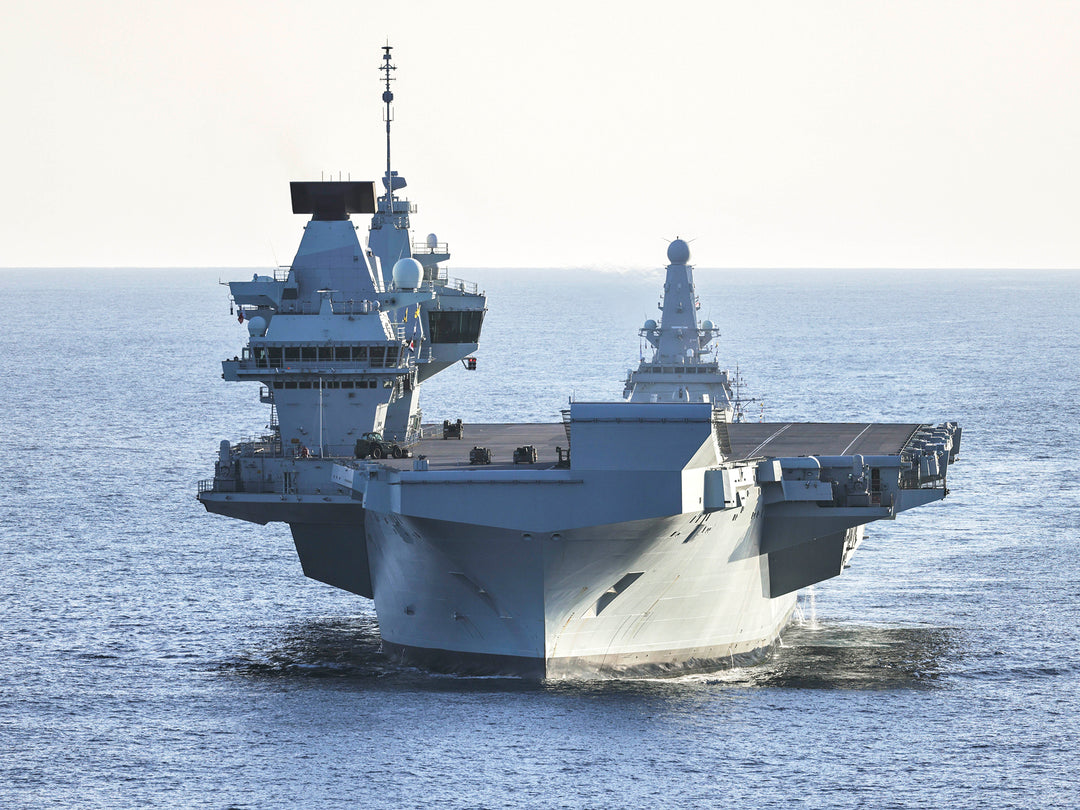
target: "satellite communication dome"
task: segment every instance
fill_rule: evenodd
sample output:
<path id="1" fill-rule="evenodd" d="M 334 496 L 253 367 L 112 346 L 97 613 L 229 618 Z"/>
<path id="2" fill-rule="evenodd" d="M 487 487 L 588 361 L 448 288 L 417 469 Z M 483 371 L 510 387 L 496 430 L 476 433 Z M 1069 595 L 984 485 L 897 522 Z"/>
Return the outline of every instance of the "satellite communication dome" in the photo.
<path id="1" fill-rule="evenodd" d="M 249 335 L 256 337 L 260 337 L 265 334 L 267 327 L 267 322 L 262 316 L 255 316 L 248 321 L 248 327 Z"/>
<path id="2" fill-rule="evenodd" d="M 667 250 L 667 258 L 671 264 L 684 264 L 688 262 L 690 257 L 690 250 L 687 242 L 677 238 L 670 243 Z"/>
<path id="3" fill-rule="evenodd" d="M 419 261 L 410 257 L 397 260 L 392 269 L 392 276 L 395 286 L 400 289 L 415 289 L 419 287 L 423 276 L 423 268 Z"/>
<path id="4" fill-rule="evenodd" d="M 429 250 L 433 250 L 437 248 L 438 244 L 438 239 L 435 233 L 429 233 L 426 238 L 426 245 Z"/>
<path id="5" fill-rule="evenodd" d="M 643 325 L 643 329 L 647 331 L 651 331 L 656 329 L 657 325 L 656 321 L 652 319 L 647 319 Z"/>
<path id="6" fill-rule="evenodd" d="M 714 329 L 715 327 L 714 323 L 710 320 L 704 320 L 701 325 L 703 330 L 710 331 Z"/>

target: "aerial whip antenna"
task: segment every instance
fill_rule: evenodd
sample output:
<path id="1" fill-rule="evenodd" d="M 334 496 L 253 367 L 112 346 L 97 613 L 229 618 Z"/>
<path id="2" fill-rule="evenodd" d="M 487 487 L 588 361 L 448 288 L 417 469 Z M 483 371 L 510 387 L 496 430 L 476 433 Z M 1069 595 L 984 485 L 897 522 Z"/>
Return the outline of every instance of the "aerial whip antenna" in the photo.
<path id="1" fill-rule="evenodd" d="M 384 51 L 383 62 L 379 69 L 384 72 L 385 89 L 382 95 L 382 99 L 385 104 L 384 118 L 386 125 L 386 184 L 390 212 L 394 212 L 393 201 L 393 181 L 391 171 L 391 130 L 393 94 L 390 88 L 390 83 L 394 80 L 391 74 L 397 69 L 391 62 L 391 53 L 392 47 L 388 43 L 382 47 Z"/>

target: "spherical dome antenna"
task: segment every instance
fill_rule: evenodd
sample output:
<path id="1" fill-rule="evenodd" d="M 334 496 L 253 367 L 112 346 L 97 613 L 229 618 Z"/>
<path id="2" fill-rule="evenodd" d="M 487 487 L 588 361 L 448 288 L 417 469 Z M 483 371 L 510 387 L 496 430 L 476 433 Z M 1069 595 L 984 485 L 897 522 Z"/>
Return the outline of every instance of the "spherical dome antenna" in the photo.
<path id="1" fill-rule="evenodd" d="M 392 275 L 394 285 L 399 289 L 411 290 L 419 287 L 423 276 L 423 268 L 419 261 L 409 256 L 398 260 L 393 266 Z"/>
<path id="2" fill-rule="evenodd" d="M 670 264 L 686 264 L 690 258 L 690 252 L 688 242 L 679 238 L 677 238 L 669 244 L 667 251 L 667 257 Z"/>
<path id="3" fill-rule="evenodd" d="M 657 322 L 653 319 L 648 319 L 644 322 L 643 329 L 649 331 L 655 330 L 657 327 Z"/>
<path id="4" fill-rule="evenodd" d="M 261 337 L 265 334 L 268 325 L 266 320 L 260 316 L 254 316 L 248 322 L 248 327 L 249 334 L 253 337 Z"/>

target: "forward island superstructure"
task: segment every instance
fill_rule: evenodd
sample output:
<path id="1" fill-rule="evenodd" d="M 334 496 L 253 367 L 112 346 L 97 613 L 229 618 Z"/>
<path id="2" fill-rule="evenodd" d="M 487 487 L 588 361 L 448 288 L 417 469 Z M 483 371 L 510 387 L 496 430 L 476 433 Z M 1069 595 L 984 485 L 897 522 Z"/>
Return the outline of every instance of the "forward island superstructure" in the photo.
<path id="1" fill-rule="evenodd" d="M 401 452 L 421 436 L 419 393 L 426 379 L 471 355 L 477 349 L 487 300 L 474 283 L 448 277 L 441 263 L 450 257 L 446 246 L 431 233 L 422 245 L 412 243 L 410 216 L 416 207 L 401 195 L 407 180 L 391 168 L 390 135 L 393 66 L 387 45 L 382 64 L 387 135 L 386 169 L 377 201 L 372 181 L 294 181 L 290 187 L 293 213 L 311 215 L 290 267 L 229 284 L 232 300 L 249 332 L 248 344 L 235 358 L 222 362 L 224 380 L 260 382 L 260 399 L 271 407 L 270 433 L 254 440 L 221 443 L 214 479 L 200 484 L 200 498 L 209 511 L 260 523 L 283 521 L 288 523 L 307 575 L 370 597 L 367 573 L 343 562 L 365 558 L 354 550 L 364 544 L 363 511 L 331 481 L 332 459 L 353 456 L 358 444 L 375 434 L 386 441 L 376 446 Z M 360 243 L 351 215 L 371 214 L 366 247 Z"/>
<path id="2" fill-rule="evenodd" d="M 860 526 L 945 497 L 947 468 L 957 457 L 961 433 L 957 424 L 741 423 L 732 379 L 706 354 L 718 328 L 698 319 L 688 244 L 679 238 L 669 245 L 662 323 L 647 321 L 642 333 L 656 351 L 628 376 L 622 402 L 572 402 L 559 423 L 423 425 L 417 395 L 423 379 L 476 350 L 486 299 L 472 287 L 445 279 L 435 257 L 446 255 L 432 239 L 427 261 L 409 253 L 407 207 L 394 193 L 404 186 L 388 164 L 377 209 L 365 184 L 293 184 L 294 210 L 313 214 L 288 275 L 232 284 L 232 295 L 249 320 L 250 340 L 242 355 L 223 364 L 226 379 L 257 380 L 276 414 L 273 433 L 259 442 L 222 443 L 214 479 L 200 485 L 199 497 L 208 510 L 261 523 L 288 522 L 306 575 L 374 600 L 385 652 L 440 670 L 511 673 L 535 677 L 599 677 L 709 669 L 758 660 L 768 652 L 793 611 L 798 589 L 840 574 L 856 548 Z M 367 251 L 360 246 L 348 216 L 373 212 Z"/>

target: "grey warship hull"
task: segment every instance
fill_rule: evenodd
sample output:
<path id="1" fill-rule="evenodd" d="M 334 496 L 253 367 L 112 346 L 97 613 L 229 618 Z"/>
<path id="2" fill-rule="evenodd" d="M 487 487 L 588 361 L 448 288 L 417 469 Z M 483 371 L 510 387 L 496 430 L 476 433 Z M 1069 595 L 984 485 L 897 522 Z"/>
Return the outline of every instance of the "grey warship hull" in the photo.
<path id="1" fill-rule="evenodd" d="M 368 521 L 368 541 L 379 630 L 388 649 L 425 666 L 460 671 L 500 671 L 544 677 L 612 676 L 709 668 L 760 659 L 773 642 L 794 607 L 794 595 L 771 600 L 767 590 L 767 562 L 759 555 L 749 510 L 738 522 L 718 518 L 713 525 L 692 516 L 646 520 L 553 533 L 487 529 L 439 521 L 377 518 Z"/>
<path id="2" fill-rule="evenodd" d="M 795 606 L 795 593 L 770 599 L 768 557 L 762 555 L 751 508 L 734 520 L 685 515 L 552 532 L 534 532 L 382 513 L 341 502 L 336 510 L 324 501 L 322 505 L 289 504 L 278 515 L 291 523 L 295 545 L 306 575 L 373 599 L 385 652 L 403 661 L 439 671 L 536 677 L 605 677 L 713 669 L 755 663 L 768 653 Z M 203 498 L 211 511 L 238 517 L 234 495 L 227 505 Z"/>
<path id="3" fill-rule="evenodd" d="M 708 405 L 640 405 L 625 423 L 599 423 L 608 407 L 579 405 L 579 446 L 602 424 L 616 445 L 596 448 L 595 466 L 589 463 L 587 446 L 580 466 L 559 466 L 555 446 L 566 439 L 564 424 L 477 425 L 467 428 L 467 438 L 490 448 L 501 462 L 478 468 L 468 463 L 465 443 L 432 438 L 415 445 L 413 459 L 366 461 L 351 459 L 295 459 L 292 464 L 330 477 L 320 494 L 203 493 L 208 510 L 249 519 L 253 516 L 288 522 L 306 575 L 374 600 L 385 651 L 405 661 L 441 671 L 552 677 L 614 677 L 708 670 L 755 663 L 768 654 L 794 609 L 798 588 L 838 575 L 856 548 L 859 525 L 944 496 L 942 477 L 882 485 L 879 471 L 897 470 L 930 428 L 916 424 L 724 423 Z M 866 498 L 833 498 L 826 507 L 819 482 L 796 481 L 794 461 L 787 486 L 757 472 L 767 458 L 820 458 L 834 472 L 850 462 L 845 450 L 877 465 L 879 487 Z M 649 453 L 627 452 L 626 447 L 642 447 L 642 437 L 624 442 L 623 431 L 641 431 L 642 420 L 656 419 L 662 446 Z M 508 464 L 513 447 L 527 442 L 543 449 L 535 465 Z M 627 470 L 628 456 L 651 458 L 650 469 Z M 716 455 L 721 436 L 727 444 L 723 462 Z M 273 464 L 273 459 L 252 459 L 251 464 Z"/>

